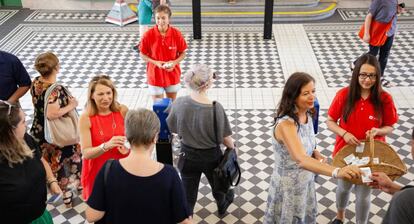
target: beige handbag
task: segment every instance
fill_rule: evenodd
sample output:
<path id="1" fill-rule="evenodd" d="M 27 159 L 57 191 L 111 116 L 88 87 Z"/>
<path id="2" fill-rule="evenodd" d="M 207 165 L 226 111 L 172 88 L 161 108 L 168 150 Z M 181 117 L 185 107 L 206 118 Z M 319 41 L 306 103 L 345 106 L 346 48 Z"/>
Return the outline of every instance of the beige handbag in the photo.
<path id="1" fill-rule="evenodd" d="M 45 140 L 50 143 L 58 146 L 62 147 L 79 143 L 79 132 L 78 125 L 79 117 L 78 113 L 75 108 L 61 117 L 56 119 L 50 120 L 46 117 L 48 104 L 48 99 L 53 90 L 59 86 L 63 89 L 67 97 L 71 96 L 70 92 L 64 86 L 57 83 L 52 84 L 47 90 L 45 94 L 44 103 L 44 111 L 45 119 L 44 126 Z"/>

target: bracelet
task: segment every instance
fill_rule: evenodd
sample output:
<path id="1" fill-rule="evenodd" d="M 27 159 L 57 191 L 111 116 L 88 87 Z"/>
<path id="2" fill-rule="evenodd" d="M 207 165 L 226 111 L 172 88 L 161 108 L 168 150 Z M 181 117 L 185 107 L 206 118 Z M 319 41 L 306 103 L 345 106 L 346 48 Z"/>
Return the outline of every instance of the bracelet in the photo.
<path id="1" fill-rule="evenodd" d="M 57 182 L 55 183 L 59 182 L 55 179 L 51 179 L 53 180 L 47 181 L 47 185 L 50 186 L 52 183 Z"/>
<path id="2" fill-rule="evenodd" d="M 335 168 L 332 172 L 332 177 L 336 179 L 339 178 L 337 177 L 340 169 L 341 168 Z"/>
<path id="3" fill-rule="evenodd" d="M 348 132 L 346 130 L 344 134 L 343 132 L 342 138 L 344 138 L 344 137 Z"/>
<path id="4" fill-rule="evenodd" d="M 101 143 L 103 144 L 99 145 L 99 147 L 103 152 L 107 152 L 108 151 L 105 146 L 107 145 L 105 143 Z"/>
<path id="5" fill-rule="evenodd" d="M 48 183 L 50 187 L 51 184 L 56 182 L 57 184 L 58 182 L 59 181 L 55 180 L 53 181 L 52 181 Z"/>

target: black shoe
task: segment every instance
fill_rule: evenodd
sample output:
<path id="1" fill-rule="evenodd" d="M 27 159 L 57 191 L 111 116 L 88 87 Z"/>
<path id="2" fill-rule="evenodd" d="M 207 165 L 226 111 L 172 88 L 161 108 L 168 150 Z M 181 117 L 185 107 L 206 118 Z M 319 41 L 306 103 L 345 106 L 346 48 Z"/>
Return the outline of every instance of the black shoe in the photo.
<path id="1" fill-rule="evenodd" d="M 333 224 L 343 224 L 343 221 L 340 220 L 336 218 L 330 223 Z"/>
<path id="2" fill-rule="evenodd" d="M 392 87 L 395 85 L 391 82 L 385 79 L 381 79 L 382 85 L 383 86 L 387 88 Z"/>
<path id="3" fill-rule="evenodd" d="M 226 195 L 224 203 L 220 206 L 218 208 L 218 212 L 219 216 L 223 216 L 226 212 L 231 203 L 233 202 L 234 198 L 234 190 L 232 189 L 230 189 L 228 193 Z"/>
<path id="4" fill-rule="evenodd" d="M 351 62 L 349 65 L 349 66 L 351 73 L 354 69 L 355 65 L 354 63 L 356 62 Z"/>

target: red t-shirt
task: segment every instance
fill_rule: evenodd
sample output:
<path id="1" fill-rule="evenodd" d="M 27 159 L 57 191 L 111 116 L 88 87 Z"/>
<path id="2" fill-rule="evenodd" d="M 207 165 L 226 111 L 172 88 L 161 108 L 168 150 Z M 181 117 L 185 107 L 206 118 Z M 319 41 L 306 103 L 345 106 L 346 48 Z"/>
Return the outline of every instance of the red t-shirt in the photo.
<path id="1" fill-rule="evenodd" d="M 177 59 L 187 48 L 186 42 L 184 38 L 179 30 L 171 26 L 170 25 L 164 37 L 161 35 L 156 25 L 154 27 L 147 31 L 141 40 L 140 45 L 140 52 L 154 60 L 161 61 L 171 61 Z M 152 63 L 147 63 L 147 74 L 148 84 L 153 86 L 166 87 L 180 83 L 180 79 L 181 71 L 179 64 L 175 66 L 173 71 L 169 72 L 164 69 L 161 69 Z"/>
<path id="2" fill-rule="evenodd" d="M 347 96 L 350 88 L 346 87 L 338 91 L 328 111 L 328 115 L 335 121 L 339 120 L 339 126 L 348 132 L 354 135 L 357 139 L 362 140 L 366 139 L 366 131 L 371 130 L 373 127 L 378 128 L 385 126 L 391 126 L 396 123 L 398 119 L 398 115 L 391 95 L 384 91 L 381 93 L 380 97 L 383 104 L 382 119 L 380 120 L 376 118 L 374 106 L 370 100 L 370 96 L 365 100 L 362 98 L 356 102 L 354 109 L 350 114 L 346 123 L 342 118 L 343 114 L 343 110 L 346 104 Z M 342 136 L 336 135 L 336 142 L 333 153 L 333 157 L 346 143 Z M 374 138 L 385 142 L 385 136 L 375 136 Z"/>
<path id="3" fill-rule="evenodd" d="M 104 142 L 108 141 L 114 136 L 125 136 L 124 119 L 120 112 L 113 112 L 107 115 L 95 115 L 89 117 L 91 125 L 90 131 L 91 133 L 91 139 L 92 147 L 96 147 L 100 145 Z M 117 148 L 112 148 L 98 157 L 93 159 L 83 159 L 82 164 L 81 182 L 83 189 L 82 194 L 85 201 L 88 199 L 92 192 L 93 187 L 95 179 L 99 171 L 108 159 L 120 159 L 128 156 L 121 154 Z"/>

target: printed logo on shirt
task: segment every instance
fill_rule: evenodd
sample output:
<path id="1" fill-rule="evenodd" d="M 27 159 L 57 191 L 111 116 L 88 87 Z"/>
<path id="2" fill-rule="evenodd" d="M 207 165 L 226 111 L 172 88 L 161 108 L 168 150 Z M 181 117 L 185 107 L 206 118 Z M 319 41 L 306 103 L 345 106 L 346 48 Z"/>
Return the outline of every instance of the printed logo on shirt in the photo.
<path id="1" fill-rule="evenodd" d="M 371 115 L 370 114 L 368 118 L 370 118 L 368 119 L 374 121 L 379 120 L 377 118 Z"/>
<path id="2" fill-rule="evenodd" d="M 169 46 L 169 50 L 176 50 L 178 48 L 175 46 Z"/>

